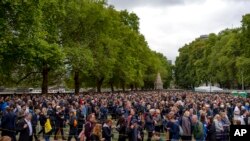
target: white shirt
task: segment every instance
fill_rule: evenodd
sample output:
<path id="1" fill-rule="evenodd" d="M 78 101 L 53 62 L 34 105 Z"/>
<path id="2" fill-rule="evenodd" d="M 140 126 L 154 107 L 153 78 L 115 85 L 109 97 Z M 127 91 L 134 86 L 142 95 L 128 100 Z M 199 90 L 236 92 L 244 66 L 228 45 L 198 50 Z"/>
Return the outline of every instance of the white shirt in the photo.
<path id="1" fill-rule="evenodd" d="M 32 128 L 31 122 L 25 119 L 26 123 L 28 124 L 29 130 L 29 136 L 32 136 L 33 131 Z"/>

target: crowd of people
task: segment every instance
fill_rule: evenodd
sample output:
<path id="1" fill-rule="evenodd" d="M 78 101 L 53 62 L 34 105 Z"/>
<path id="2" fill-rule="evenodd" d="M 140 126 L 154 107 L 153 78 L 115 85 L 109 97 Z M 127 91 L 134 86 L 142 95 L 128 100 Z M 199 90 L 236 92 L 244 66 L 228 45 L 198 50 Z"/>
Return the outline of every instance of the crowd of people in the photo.
<path id="1" fill-rule="evenodd" d="M 13 141 L 19 140 L 20 141 L 38 141 L 42 138 L 46 141 L 62 139 L 70 141 L 73 137 L 77 141 L 109 141 L 113 140 L 124 141 L 163 141 L 167 140 L 176 141 L 180 140 L 185 141 L 190 141 L 194 139 L 197 141 L 229 141 L 229 127 L 231 124 L 242 125 L 250 125 L 250 107 L 249 105 L 250 99 L 245 98 L 235 97 L 229 94 L 216 94 L 196 93 L 184 91 L 139 91 L 141 92 L 117 93 L 85 94 L 76 95 L 71 94 L 35 95 L 16 95 L 0 97 L 1 127 L 1 131 L 2 137 L 8 137 Z M 115 139 L 114 134 L 118 134 Z M 65 132 L 66 128 L 69 132 Z"/>

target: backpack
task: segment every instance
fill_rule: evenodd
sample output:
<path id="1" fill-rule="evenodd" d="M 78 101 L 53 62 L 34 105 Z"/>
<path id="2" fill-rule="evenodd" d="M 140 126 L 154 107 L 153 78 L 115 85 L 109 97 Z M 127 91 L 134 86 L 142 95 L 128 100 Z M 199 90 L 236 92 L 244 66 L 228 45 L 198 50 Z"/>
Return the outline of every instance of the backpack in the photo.
<path id="1" fill-rule="evenodd" d="M 52 127 L 49 119 L 47 119 L 45 125 L 45 130 L 44 128 L 45 132 L 45 133 L 49 133 L 52 129 Z"/>
<path id="2" fill-rule="evenodd" d="M 74 127 L 77 127 L 78 123 L 76 119 L 74 119 L 73 124 Z"/>

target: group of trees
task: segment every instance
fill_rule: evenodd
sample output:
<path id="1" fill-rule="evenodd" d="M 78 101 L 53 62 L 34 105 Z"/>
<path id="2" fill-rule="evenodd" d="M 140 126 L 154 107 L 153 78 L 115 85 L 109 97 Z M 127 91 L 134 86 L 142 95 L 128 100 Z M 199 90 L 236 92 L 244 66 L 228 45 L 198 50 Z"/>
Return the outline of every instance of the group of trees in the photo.
<path id="1" fill-rule="evenodd" d="M 79 89 L 83 87 L 94 87 L 101 91 L 101 86 L 109 87 L 114 91 L 114 87 L 123 89 L 128 88 L 153 88 L 157 72 L 161 73 L 164 84 L 167 88 L 170 82 L 172 74 L 171 67 L 167 62 L 167 58 L 161 54 L 150 50 L 144 37 L 139 31 L 139 19 L 136 14 L 125 11 L 116 11 L 113 6 L 108 6 L 104 0 L 74 0 L 70 1 L 66 0 L 0 0 L 0 86 L 9 87 L 42 87 L 42 93 L 48 93 L 48 86 L 63 85 L 69 88 L 75 88 L 75 93 L 79 93 Z"/>
<path id="2" fill-rule="evenodd" d="M 226 29 L 217 34 L 209 34 L 207 38 L 198 38 L 193 41 L 189 44 L 184 45 L 181 49 L 179 49 L 180 54 L 176 61 L 175 72 L 175 78 L 176 82 L 180 87 L 185 88 L 193 88 L 202 84 L 209 84 L 210 82 L 213 84 L 218 84 L 224 88 L 241 88 L 242 82 L 245 86 L 249 86 L 250 82 L 250 14 L 245 14 L 242 19 L 242 26 L 238 28 L 230 29 Z"/>

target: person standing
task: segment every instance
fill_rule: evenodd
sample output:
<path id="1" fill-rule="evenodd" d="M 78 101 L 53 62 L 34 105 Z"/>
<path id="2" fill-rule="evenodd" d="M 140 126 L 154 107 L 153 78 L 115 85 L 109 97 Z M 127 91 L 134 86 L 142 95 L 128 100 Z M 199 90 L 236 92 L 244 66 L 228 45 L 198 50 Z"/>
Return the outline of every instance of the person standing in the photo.
<path id="1" fill-rule="evenodd" d="M 102 136 L 105 140 L 106 141 L 111 141 L 112 135 L 112 120 L 108 119 L 104 124 L 102 130 Z"/>
<path id="2" fill-rule="evenodd" d="M 45 108 L 44 108 L 40 114 L 39 116 L 40 126 L 42 127 L 40 131 L 38 133 L 39 136 L 42 132 L 43 137 L 45 133 L 44 128 L 46 120 L 47 119 L 45 115 L 47 114 L 47 112 Z"/>
<path id="3" fill-rule="evenodd" d="M 220 141 L 223 140 L 224 129 L 222 124 L 221 117 L 219 114 L 217 114 L 214 119 L 215 126 L 216 130 L 216 140 Z"/>
<path id="4" fill-rule="evenodd" d="M 126 121 L 124 117 L 121 117 L 118 122 L 116 129 L 119 133 L 118 141 L 125 141 L 127 137 L 127 128 Z"/>
<path id="5" fill-rule="evenodd" d="M 64 133 L 63 129 L 65 121 L 65 118 L 64 113 L 60 106 L 59 107 L 58 105 L 56 114 L 55 129 L 55 135 L 54 140 L 57 140 L 57 135 L 60 131 L 61 133 L 63 141 L 64 140 L 66 140 L 65 136 L 64 138 Z"/>
<path id="6" fill-rule="evenodd" d="M 10 107 L 8 107 L 7 106 L 6 111 L 3 115 L 2 119 L 1 120 L 2 125 L 1 125 L 3 129 L 7 129 L 6 130 L 2 130 L 2 136 L 7 136 L 11 137 L 12 141 L 16 141 L 16 137 L 15 126 L 16 116 Z"/>
<path id="7" fill-rule="evenodd" d="M 148 136 L 147 141 L 151 141 L 152 135 L 153 137 L 153 132 L 155 131 L 155 127 L 154 123 L 155 123 L 153 119 L 153 115 L 155 111 L 154 109 L 151 109 L 148 114 L 149 115 L 146 115 L 145 123 L 145 127 L 148 133 Z"/>
<path id="8" fill-rule="evenodd" d="M 31 122 L 32 122 L 33 133 L 35 140 L 35 141 L 39 141 L 39 140 L 36 133 L 38 133 L 36 131 L 37 123 L 38 125 L 39 116 L 38 118 L 39 112 L 38 108 L 34 113 L 33 111 L 32 118 Z"/>
<path id="9" fill-rule="evenodd" d="M 178 141 L 180 137 L 180 131 L 179 126 L 176 120 L 175 119 L 175 114 L 174 112 L 170 112 L 168 115 L 168 118 L 169 122 L 167 124 L 167 129 L 169 132 L 169 139 L 172 141 Z"/>
<path id="10" fill-rule="evenodd" d="M 193 115 L 192 118 L 192 122 L 194 126 L 193 127 L 193 134 L 196 141 L 204 141 L 204 132 L 203 125 L 198 119 L 197 115 Z"/>
<path id="11" fill-rule="evenodd" d="M 90 139 L 91 134 L 96 122 L 95 114 L 92 114 L 88 115 L 87 121 L 85 125 L 85 129 L 84 132 L 86 139 L 86 141 L 91 141 L 91 137 Z"/>
<path id="12" fill-rule="evenodd" d="M 90 138 L 91 141 L 102 141 L 105 139 L 102 138 L 102 134 L 101 130 L 102 126 L 101 124 L 96 124 L 94 127 L 92 132 Z"/>
<path id="13" fill-rule="evenodd" d="M 183 131 L 183 135 L 181 137 L 183 141 L 188 141 L 192 140 L 192 136 L 191 129 L 192 125 L 190 117 L 190 114 L 188 110 L 186 111 L 185 111 L 183 116 L 180 120 L 180 126 L 182 127 Z"/>
<path id="14" fill-rule="evenodd" d="M 155 114 L 153 118 L 155 123 L 155 132 L 159 132 L 159 134 L 162 130 L 162 119 L 161 114 L 159 109 L 156 109 L 156 110 Z"/>
<path id="15" fill-rule="evenodd" d="M 45 133 L 44 134 L 45 141 L 50 141 L 50 137 L 52 133 L 51 121 L 52 121 L 50 116 L 45 114 L 46 115 L 45 118 L 45 122 L 43 128 L 43 130 L 41 130 Z M 47 127 L 47 131 L 46 129 Z"/>
<path id="16" fill-rule="evenodd" d="M 78 126 L 77 124 L 78 131 L 76 132 L 80 133 L 82 131 L 84 123 L 85 123 L 85 119 L 84 115 L 81 110 L 81 108 L 78 108 L 76 112 L 76 116 L 78 121 Z"/>
<path id="17" fill-rule="evenodd" d="M 213 118 L 212 117 L 208 117 L 208 126 L 207 127 L 208 131 L 206 139 L 208 141 L 216 141 L 216 132 L 215 123 L 213 122 Z"/>
<path id="18" fill-rule="evenodd" d="M 24 119 L 21 119 L 18 123 L 18 128 L 17 128 L 20 133 L 19 140 L 20 141 L 32 141 L 33 137 L 33 130 L 31 121 L 32 117 L 32 114 L 28 113 L 26 113 Z"/>
<path id="19" fill-rule="evenodd" d="M 68 141 L 71 141 L 71 138 L 74 137 L 76 141 L 80 140 L 78 138 L 78 133 L 77 126 L 78 128 L 77 117 L 76 118 L 75 114 L 72 110 L 70 113 L 69 122 L 68 123 L 70 127 L 68 139 Z"/>

